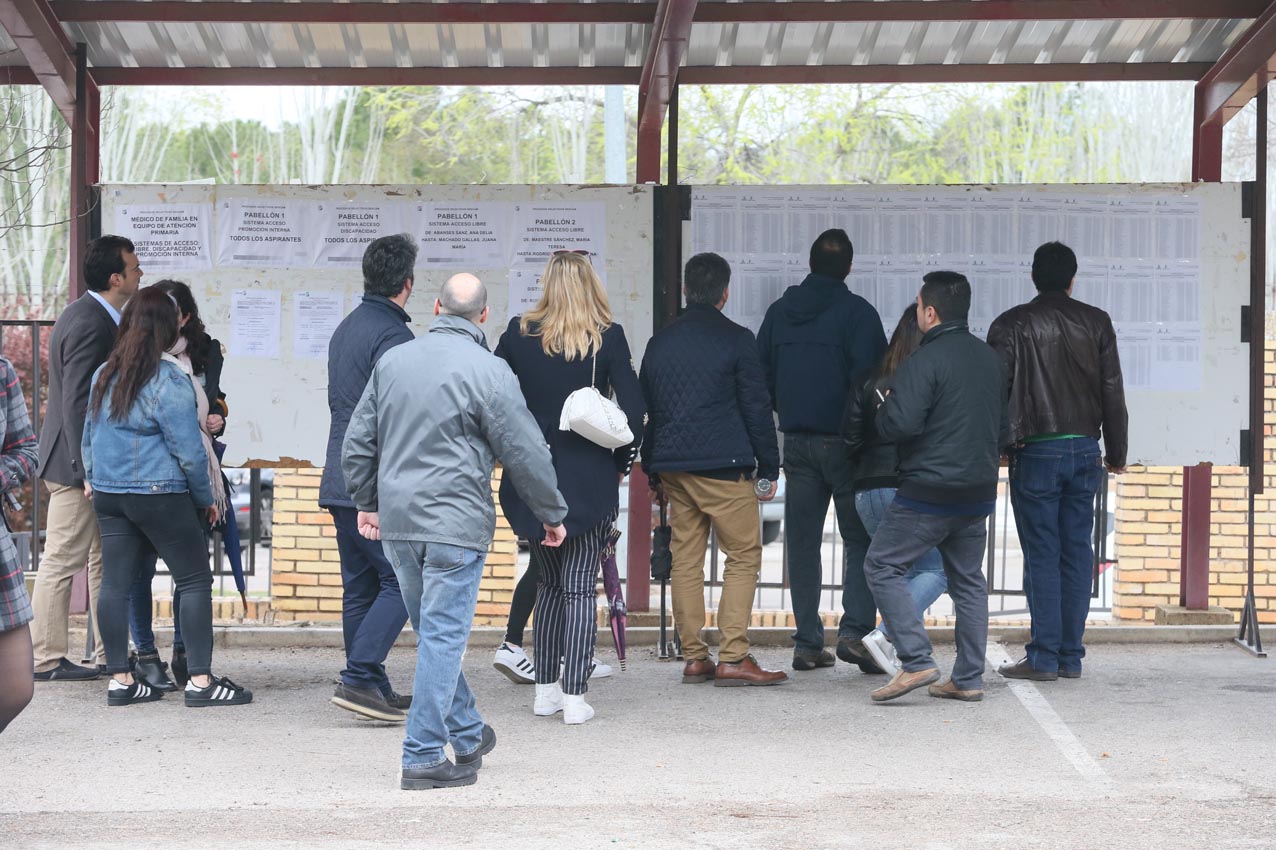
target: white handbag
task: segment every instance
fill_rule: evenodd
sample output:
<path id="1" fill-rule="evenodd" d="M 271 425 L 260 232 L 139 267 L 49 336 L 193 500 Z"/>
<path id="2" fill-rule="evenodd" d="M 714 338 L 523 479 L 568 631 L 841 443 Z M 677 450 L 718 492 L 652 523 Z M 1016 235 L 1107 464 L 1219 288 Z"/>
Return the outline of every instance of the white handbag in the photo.
<path id="1" fill-rule="evenodd" d="M 614 449 L 633 443 L 633 436 L 625 414 L 612 400 L 604 396 L 595 388 L 597 351 L 594 351 L 590 385 L 572 392 L 565 401 L 560 416 L 560 430 L 569 430 L 606 449 Z"/>

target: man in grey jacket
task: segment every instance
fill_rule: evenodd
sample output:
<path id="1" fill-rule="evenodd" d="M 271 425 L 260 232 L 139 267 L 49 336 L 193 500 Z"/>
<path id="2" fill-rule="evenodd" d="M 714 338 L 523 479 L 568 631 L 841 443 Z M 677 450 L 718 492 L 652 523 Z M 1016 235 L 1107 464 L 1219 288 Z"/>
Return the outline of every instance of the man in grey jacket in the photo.
<path id="1" fill-rule="evenodd" d="M 346 431 L 341 466 L 356 508 L 360 534 L 382 543 L 398 578 L 419 646 L 412 705 L 407 717 L 401 788 L 411 790 L 474 784 L 483 756 L 495 746 L 495 733 L 481 719 L 460 665 L 473 618 L 485 557 L 496 527 L 490 475 L 497 460 L 546 530 L 546 546 L 562 544 L 567 506 L 558 489 L 550 452 L 509 367 L 489 352 L 481 326 L 488 317 L 486 289 L 476 276 L 458 273 L 445 284 L 435 304 L 436 319 L 427 335 L 388 351 L 377 364 Z M 443 747 L 451 743 L 456 763 L 447 760 Z"/>

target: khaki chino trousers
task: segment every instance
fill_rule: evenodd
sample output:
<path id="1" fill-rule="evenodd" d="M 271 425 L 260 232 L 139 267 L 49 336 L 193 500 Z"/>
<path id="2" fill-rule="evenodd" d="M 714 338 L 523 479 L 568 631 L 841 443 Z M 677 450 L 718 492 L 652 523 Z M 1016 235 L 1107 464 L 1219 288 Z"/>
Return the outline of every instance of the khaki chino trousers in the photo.
<path id="1" fill-rule="evenodd" d="M 711 527 L 717 534 L 717 541 L 725 554 L 722 588 L 716 621 L 720 633 L 719 662 L 732 663 L 742 660 L 751 651 L 747 635 L 761 563 L 762 545 L 758 502 L 751 480 L 722 481 L 685 473 L 660 473 L 670 512 L 672 563 L 671 586 L 675 621 L 686 660 L 705 659 L 709 657 L 708 647 L 700 635 L 706 623 L 704 580 L 705 555 Z"/>
<path id="2" fill-rule="evenodd" d="M 80 488 L 45 481 L 50 494 L 44 547 L 37 572 L 32 601 L 34 618 L 31 624 L 35 672 L 44 672 L 55 667 L 63 657 L 72 660 L 69 648 L 69 613 L 73 577 L 88 564 L 89 610 L 95 613 L 102 576 L 101 541 L 97 518 L 91 501 Z M 105 664 L 105 658 L 96 618 L 92 617 L 97 664 Z"/>

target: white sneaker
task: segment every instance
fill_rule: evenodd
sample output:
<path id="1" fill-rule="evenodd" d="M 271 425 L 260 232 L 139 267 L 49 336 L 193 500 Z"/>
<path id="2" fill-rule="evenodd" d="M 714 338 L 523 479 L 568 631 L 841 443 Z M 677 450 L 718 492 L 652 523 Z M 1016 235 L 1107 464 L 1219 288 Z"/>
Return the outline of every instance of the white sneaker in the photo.
<path id="1" fill-rule="evenodd" d="M 569 725 L 577 725 L 585 723 L 595 716 L 595 710 L 586 702 L 583 694 L 581 695 L 562 695 L 562 705 L 564 724 Z"/>
<path id="2" fill-rule="evenodd" d="M 517 684 L 528 684 L 535 682 L 535 668 L 533 663 L 526 654 L 522 647 L 511 645 L 503 642 L 496 652 L 493 663 L 494 668 L 503 674 L 513 682 Z"/>
<path id="3" fill-rule="evenodd" d="M 894 647 L 884 634 L 879 629 L 875 629 L 863 637 L 862 641 L 864 646 L 874 660 L 892 680 L 900 672 L 901 667 Z"/>
<path id="4" fill-rule="evenodd" d="M 551 716 L 557 712 L 564 711 L 565 697 L 558 683 L 548 684 L 549 685 L 536 684 L 536 691 L 534 703 L 534 716 Z"/>
<path id="5" fill-rule="evenodd" d="M 609 677 L 613 675 L 614 669 L 609 665 L 600 661 L 598 658 L 593 658 L 591 665 L 590 672 L 587 678 L 592 679 L 600 679 Z"/>

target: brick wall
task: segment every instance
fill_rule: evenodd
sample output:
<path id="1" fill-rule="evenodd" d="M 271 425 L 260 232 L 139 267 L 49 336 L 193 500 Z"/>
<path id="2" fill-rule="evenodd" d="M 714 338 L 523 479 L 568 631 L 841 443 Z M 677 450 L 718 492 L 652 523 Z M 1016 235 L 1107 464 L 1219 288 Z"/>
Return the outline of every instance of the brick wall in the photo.
<path id="1" fill-rule="evenodd" d="M 1178 604 L 1181 542 L 1182 468 L 1149 468 L 1130 472 L 1119 480 L 1115 554 L 1119 561 L 1114 582 L 1113 615 L 1122 621 L 1152 621 L 1157 604 Z M 1240 467 L 1214 467 L 1212 481 L 1209 604 L 1230 609 L 1238 620 L 1242 608 L 1247 577 L 1247 472 Z M 1257 497 L 1255 509 L 1255 593 L 1259 622 L 1276 624 L 1276 504 L 1267 494 Z M 1266 353 L 1265 432 L 1267 440 L 1265 489 L 1276 496 L 1276 478 L 1271 467 L 1276 463 L 1276 354 L 1269 339 Z"/>
<path id="2" fill-rule="evenodd" d="M 274 481 L 274 505 L 270 611 L 275 621 L 340 622 L 342 586 L 340 562 L 331 515 L 317 505 L 322 469 L 277 470 Z M 486 563 L 475 621 L 477 625 L 502 624 L 508 612 L 515 581 L 517 551 L 515 538 L 507 523 L 498 514 L 498 528 Z M 494 491 L 499 484 L 499 469 L 493 480 Z"/>

